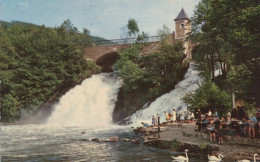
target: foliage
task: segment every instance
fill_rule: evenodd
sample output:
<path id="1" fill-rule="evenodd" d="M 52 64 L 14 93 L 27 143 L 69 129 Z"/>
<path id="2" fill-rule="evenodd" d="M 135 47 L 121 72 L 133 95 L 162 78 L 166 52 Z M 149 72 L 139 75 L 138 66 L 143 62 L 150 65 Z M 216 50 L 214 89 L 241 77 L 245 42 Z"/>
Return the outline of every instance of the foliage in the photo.
<path id="1" fill-rule="evenodd" d="M 163 25 L 162 29 L 158 29 L 157 31 L 157 35 L 161 37 L 161 41 L 163 42 L 166 41 L 167 38 L 170 33 L 170 29 L 165 25 Z"/>
<path id="2" fill-rule="evenodd" d="M 131 18 L 131 19 L 128 20 L 127 29 L 128 27 L 128 33 L 131 38 L 133 34 L 134 35 L 139 32 L 139 30 L 138 25 L 136 20 Z"/>
<path id="3" fill-rule="evenodd" d="M 226 93 L 226 91 L 221 90 L 212 82 L 203 82 L 195 92 L 196 93 L 191 93 L 187 95 L 183 98 L 185 102 L 189 105 L 188 108 L 193 109 L 195 109 L 200 108 L 203 113 L 209 112 L 208 111 L 208 109 L 215 110 L 217 110 L 220 114 L 224 114 L 226 112 L 230 109 L 230 95 Z"/>
<path id="4" fill-rule="evenodd" d="M 202 0 L 197 6 L 192 19 L 192 31 L 189 37 L 197 46 L 193 50 L 193 60 L 196 62 L 197 66 L 205 80 L 206 84 L 210 84 L 211 81 L 215 82 L 227 93 L 235 94 L 236 97 L 249 103 L 260 104 L 259 92 L 257 88 L 259 89 L 259 68 L 260 32 L 259 24 L 260 26 L 260 8 L 259 1 L 231 0 Z M 221 70 L 221 75 L 216 78 L 215 70 L 217 69 Z M 218 78 L 223 78 L 220 83 Z"/>
<path id="5" fill-rule="evenodd" d="M 157 97 L 162 94 L 167 92 L 172 89 L 173 89 L 176 83 L 183 78 L 183 76 L 187 69 L 187 66 L 183 66 L 182 62 L 185 56 L 183 52 L 183 47 L 182 42 L 176 41 L 175 44 L 162 43 L 160 48 L 158 52 L 153 53 L 146 55 L 142 55 L 141 52 L 142 47 L 140 44 L 136 44 L 129 48 L 124 49 L 119 52 L 119 58 L 116 66 L 119 72 L 119 76 L 122 77 L 124 83 L 121 88 L 122 94 L 120 92 L 121 97 L 120 99 L 123 103 L 120 109 L 122 113 L 120 116 L 127 116 L 134 112 L 146 103 Z"/>
<path id="6" fill-rule="evenodd" d="M 143 42 L 141 43 L 146 42 L 148 41 L 148 39 L 149 35 L 147 33 L 143 32 L 141 33 L 143 34 L 138 34 L 137 39 L 138 44 L 139 42 Z"/>
<path id="7" fill-rule="evenodd" d="M 208 145 L 209 144 L 204 143 L 200 143 L 199 146 L 199 148 L 203 150 L 203 149 L 207 149 Z"/>
<path id="8" fill-rule="evenodd" d="M 78 82 L 80 80 L 98 71 L 98 69 L 94 63 L 86 61 L 83 57 L 84 51 L 84 45 L 89 44 L 90 40 L 87 32 L 81 33 L 76 29 L 68 19 L 59 27 L 54 29 L 36 25 L 16 23 L 7 28 L 0 27 L 0 42 L 1 46 L 0 55 L 0 75 L 1 83 L 0 92 L 1 96 L 0 100 L 2 119 L 4 121 L 11 121 L 19 118 L 20 112 L 23 109 L 29 112 L 33 112 L 37 110 L 39 106 L 51 97 L 55 92 L 71 86 Z"/>

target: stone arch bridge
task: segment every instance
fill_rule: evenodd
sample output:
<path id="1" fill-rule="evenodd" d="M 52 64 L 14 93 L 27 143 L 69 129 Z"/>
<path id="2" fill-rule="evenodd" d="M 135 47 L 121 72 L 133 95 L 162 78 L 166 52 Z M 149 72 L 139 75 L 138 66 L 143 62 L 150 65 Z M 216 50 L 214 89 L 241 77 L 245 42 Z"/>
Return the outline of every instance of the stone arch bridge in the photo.
<path id="1" fill-rule="evenodd" d="M 85 51 L 84 58 L 88 60 L 92 60 L 96 62 L 96 64 L 102 67 L 102 71 L 105 72 L 111 72 L 112 70 L 111 66 L 112 67 L 116 62 L 118 58 L 118 52 L 125 48 L 130 47 L 132 42 L 133 43 L 140 43 L 143 47 L 141 52 L 144 55 L 155 52 L 159 48 L 160 44 L 161 37 L 157 36 L 147 37 L 145 41 L 139 41 L 139 42 L 135 39 L 121 39 L 107 40 L 100 42 L 96 42 L 102 44 L 106 44 L 104 45 L 100 45 L 86 46 Z M 173 37 L 171 35 L 168 39 L 173 41 Z"/>

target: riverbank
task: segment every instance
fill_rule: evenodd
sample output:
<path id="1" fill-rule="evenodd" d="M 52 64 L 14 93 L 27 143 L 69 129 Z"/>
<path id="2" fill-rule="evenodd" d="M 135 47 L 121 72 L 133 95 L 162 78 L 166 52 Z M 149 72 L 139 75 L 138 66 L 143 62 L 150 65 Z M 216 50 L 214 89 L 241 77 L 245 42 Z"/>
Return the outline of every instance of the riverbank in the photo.
<path id="1" fill-rule="evenodd" d="M 236 137 L 226 136 L 224 145 L 219 145 L 216 143 L 210 143 L 208 134 L 196 131 L 196 124 L 177 124 L 171 123 L 160 127 L 160 134 L 157 127 L 143 128 L 138 128 L 134 130 L 136 133 L 140 133 L 143 135 L 144 145 L 149 146 L 183 152 L 187 147 L 190 153 L 211 154 L 215 155 L 220 154 L 224 155 L 225 158 L 230 159 L 248 159 L 253 160 L 253 155 L 256 153 L 260 154 L 260 139 L 252 139 L 241 137 Z M 260 156 L 257 156 L 256 160 L 260 160 Z"/>

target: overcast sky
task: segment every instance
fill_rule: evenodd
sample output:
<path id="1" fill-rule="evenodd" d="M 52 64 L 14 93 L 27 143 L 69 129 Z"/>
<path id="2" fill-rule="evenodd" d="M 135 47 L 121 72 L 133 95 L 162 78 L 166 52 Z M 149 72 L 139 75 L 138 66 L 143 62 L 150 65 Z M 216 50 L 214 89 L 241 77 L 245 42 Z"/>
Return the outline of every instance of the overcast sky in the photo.
<path id="1" fill-rule="evenodd" d="M 138 21 L 139 30 L 146 32 L 151 36 L 157 34 L 157 29 L 162 27 L 164 24 L 169 27 L 173 32 L 174 28 L 174 17 L 175 19 L 183 6 L 184 9 L 190 18 L 192 17 L 195 7 L 199 2 L 201 0 L 0 0 L 0 20 L 9 21 L 16 20 L 26 22 L 53 27 L 61 25 L 64 20 L 70 19 L 75 27 L 82 31 L 82 28 L 88 28 L 92 35 L 103 37 L 107 39 L 113 39 L 120 38 L 121 33 L 120 29 L 127 24 L 129 18 L 133 18 Z"/>

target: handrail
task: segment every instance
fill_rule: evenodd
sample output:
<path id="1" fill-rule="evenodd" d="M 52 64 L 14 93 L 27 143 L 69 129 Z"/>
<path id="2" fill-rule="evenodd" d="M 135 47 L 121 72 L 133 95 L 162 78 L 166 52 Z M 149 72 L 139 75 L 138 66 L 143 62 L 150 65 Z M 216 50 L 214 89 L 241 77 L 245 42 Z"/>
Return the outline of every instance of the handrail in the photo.
<path id="1" fill-rule="evenodd" d="M 150 36 L 143 39 L 144 40 L 139 40 L 136 38 L 128 38 L 120 39 L 102 40 L 95 41 L 95 42 L 94 46 L 105 45 L 116 45 L 125 44 L 140 43 L 144 43 L 157 42 L 161 41 L 161 36 Z"/>

